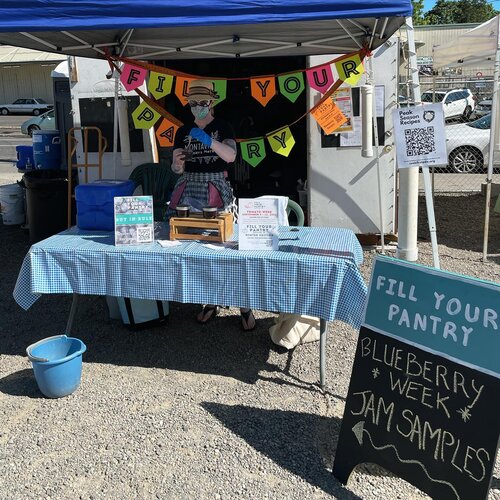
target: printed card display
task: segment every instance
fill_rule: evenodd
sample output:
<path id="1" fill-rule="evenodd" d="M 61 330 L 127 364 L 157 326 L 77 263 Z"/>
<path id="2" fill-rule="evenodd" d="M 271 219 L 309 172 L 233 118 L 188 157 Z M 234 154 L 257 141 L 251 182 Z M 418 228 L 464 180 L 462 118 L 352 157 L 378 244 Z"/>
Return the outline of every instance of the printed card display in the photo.
<path id="1" fill-rule="evenodd" d="M 443 107 L 441 103 L 420 106 L 404 107 L 393 110 L 393 117 L 398 168 L 419 167 L 426 167 L 434 165 L 446 165 L 448 161 L 446 147 L 445 127 Z"/>
<path id="2" fill-rule="evenodd" d="M 498 395 L 500 387 L 500 330 L 500 285 L 385 257 L 378 256 L 373 267 L 364 320 L 359 336 L 333 470 L 334 475 L 345 484 L 356 464 L 371 462 L 382 466 L 421 489 L 433 498 L 446 499 L 487 499 L 495 461 L 500 433 L 500 399 Z"/>
<path id="3" fill-rule="evenodd" d="M 134 245 L 154 242 L 154 236 L 153 200 L 152 196 L 126 196 L 124 197 L 114 197 L 115 242 L 115 245 Z"/>
<path id="4" fill-rule="evenodd" d="M 278 242 L 277 233 L 279 225 L 278 212 L 278 200 L 271 198 L 258 198 L 254 199 L 239 199 L 238 225 L 239 235 L 239 250 L 278 250 Z"/>

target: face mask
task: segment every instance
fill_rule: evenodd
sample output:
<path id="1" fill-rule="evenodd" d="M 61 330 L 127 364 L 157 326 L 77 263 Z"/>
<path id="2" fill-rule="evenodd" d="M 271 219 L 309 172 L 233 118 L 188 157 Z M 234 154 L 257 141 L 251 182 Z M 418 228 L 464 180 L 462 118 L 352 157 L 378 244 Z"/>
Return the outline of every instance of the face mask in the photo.
<path id="1" fill-rule="evenodd" d="M 208 114 L 210 109 L 209 107 L 199 106 L 193 106 L 195 107 L 191 107 L 191 111 L 196 119 L 202 119 L 206 118 Z"/>

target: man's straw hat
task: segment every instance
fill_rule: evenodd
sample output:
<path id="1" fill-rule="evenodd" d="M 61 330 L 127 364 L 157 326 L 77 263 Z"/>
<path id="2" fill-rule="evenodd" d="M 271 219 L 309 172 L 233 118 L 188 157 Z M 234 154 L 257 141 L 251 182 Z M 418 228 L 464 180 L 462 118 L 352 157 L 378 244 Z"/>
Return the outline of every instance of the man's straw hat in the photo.
<path id="1" fill-rule="evenodd" d="M 187 99 L 192 100 L 196 100 L 200 101 L 205 100 L 216 100 L 220 97 L 215 91 L 214 82 L 207 80 L 192 80 L 189 84 L 187 96 Z"/>

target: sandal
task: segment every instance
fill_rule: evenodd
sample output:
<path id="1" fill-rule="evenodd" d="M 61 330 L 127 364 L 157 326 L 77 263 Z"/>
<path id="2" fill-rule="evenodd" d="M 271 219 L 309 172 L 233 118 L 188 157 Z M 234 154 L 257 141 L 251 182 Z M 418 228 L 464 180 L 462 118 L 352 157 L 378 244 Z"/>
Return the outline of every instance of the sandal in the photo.
<path id="1" fill-rule="evenodd" d="M 201 320 L 198 314 L 197 318 L 198 323 L 205 324 L 209 322 L 211 320 L 216 317 L 219 312 L 219 306 L 215 305 L 205 305 L 201 311 L 202 315 L 201 314 Z"/>
<path id="2" fill-rule="evenodd" d="M 254 330 L 256 326 L 256 322 L 255 318 L 251 309 L 245 312 L 241 311 L 240 310 L 241 318 L 241 327 L 243 331 L 250 331 Z M 253 326 L 249 327 L 250 318 L 253 318 Z"/>

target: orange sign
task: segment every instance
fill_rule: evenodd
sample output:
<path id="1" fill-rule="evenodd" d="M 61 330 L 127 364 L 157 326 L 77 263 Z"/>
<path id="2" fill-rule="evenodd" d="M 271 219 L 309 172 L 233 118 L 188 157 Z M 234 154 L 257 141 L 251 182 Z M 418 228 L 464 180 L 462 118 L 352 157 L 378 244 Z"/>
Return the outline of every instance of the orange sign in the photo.
<path id="1" fill-rule="evenodd" d="M 259 101 L 261 105 L 265 107 L 270 100 L 274 97 L 276 93 L 275 77 L 270 75 L 270 77 L 254 78 L 250 80 L 251 86 L 251 93 L 254 98 Z"/>
<path id="2" fill-rule="evenodd" d="M 331 99 L 326 99 L 326 100 L 313 109 L 311 113 L 326 134 L 328 135 L 334 132 L 339 127 L 347 121 L 347 119 Z"/>
<path id="3" fill-rule="evenodd" d="M 175 135 L 179 127 L 167 119 L 163 119 L 160 125 L 156 131 L 156 136 L 159 143 L 161 147 L 168 147 L 173 146 L 174 142 Z"/>
<path id="4" fill-rule="evenodd" d="M 194 78 L 176 77 L 175 90 L 176 95 L 183 105 L 187 105 L 187 96 L 189 84 L 190 81 L 194 80 Z"/>

